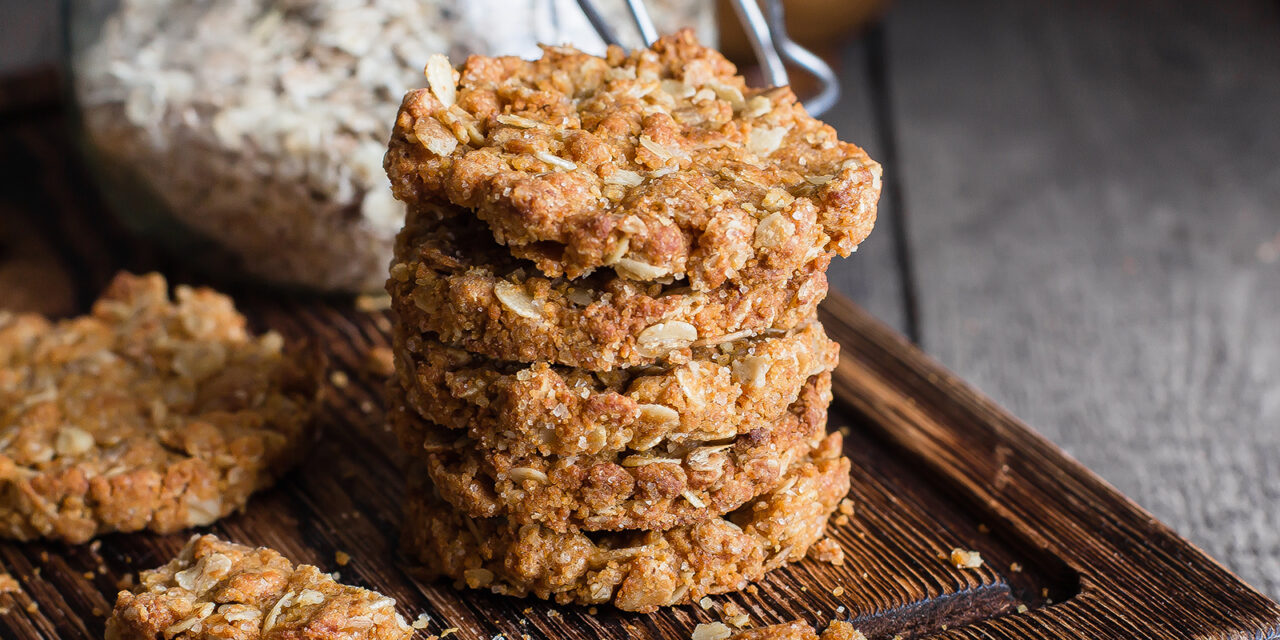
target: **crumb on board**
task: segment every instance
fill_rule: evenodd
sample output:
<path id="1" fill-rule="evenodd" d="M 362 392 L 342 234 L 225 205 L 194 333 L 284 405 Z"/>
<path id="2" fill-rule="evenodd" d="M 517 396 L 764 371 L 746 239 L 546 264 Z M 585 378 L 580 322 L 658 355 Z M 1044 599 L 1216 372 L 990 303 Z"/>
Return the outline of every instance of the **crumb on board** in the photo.
<path id="1" fill-rule="evenodd" d="M 974 550 L 967 550 L 957 547 L 950 552 L 950 561 L 952 565 L 959 569 L 975 569 L 979 568 L 983 565 L 983 561 L 979 552 Z"/>
<path id="2" fill-rule="evenodd" d="M 350 562 L 351 558 L 350 554 L 340 550 L 335 552 L 335 562 L 340 566 L 346 566 Z"/>
<path id="3" fill-rule="evenodd" d="M 699 623 L 693 631 L 691 636 L 691 640 L 725 640 L 731 636 L 732 632 L 728 626 L 721 622 Z"/>
<path id="4" fill-rule="evenodd" d="M 984 523 L 979 523 L 977 528 L 980 533 L 990 533 L 991 528 Z"/>
<path id="5" fill-rule="evenodd" d="M 346 388 L 349 385 L 350 381 L 348 374 L 341 370 L 335 370 L 330 373 L 329 379 L 331 383 L 335 388 L 342 389 Z"/>
<path id="6" fill-rule="evenodd" d="M 832 597 L 840 597 L 844 595 L 845 591 L 842 586 L 836 586 L 831 592 Z"/>
<path id="7" fill-rule="evenodd" d="M 356 297 L 355 302 L 355 308 L 359 311 L 368 313 L 386 310 L 390 308 L 391 304 L 391 300 L 388 294 L 383 293 L 381 294 L 361 294 Z"/>
<path id="8" fill-rule="evenodd" d="M 439 637 L 442 638 L 449 636 L 458 632 L 460 630 L 456 627 L 451 627 L 443 630 Z"/>
<path id="9" fill-rule="evenodd" d="M 1018 604 L 1015 610 L 1019 613 L 1026 613 L 1029 611 L 1029 607 L 1025 604 Z"/>
<path id="10" fill-rule="evenodd" d="M 699 606 L 704 610 L 711 609 L 714 605 L 714 601 L 708 597 L 704 596 L 698 602 Z"/>
<path id="11" fill-rule="evenodd" d="M 854 503 L 850 499 L 846 498 L 839 503 L 839 512 L 847 516 L 852 516 L 854 512 Z"/>
<path id="12" fill-rule="evenodd" d="M 828 537 L 824 537 L 812 546 L 807 552 L 807 556 L 812 559 L 830 564 L 834 566 L 843 566 L 845 561 L 845 555 L 843 550 L 836 541 Z"/>
<path id="13" fill-rule="evenodd" d="M 20 584 L 7 572 L 0 571 L 0 594 L 15 593 L 21 591 Z"/>
<path id="14" fill-rule="evenodd" d="M 1017 562 L 1011 563 L 1009 568 L 1012 573 L 1018 573 L 1022 572 L 1023 568 L 1021 564 Z"/>
<path id="15" fill-rule="evenodd" d="M 749 615 L 745 609 L 733 601 L 726 601 L 722 608 L 722 620 L 732 626 L 740 629 L 745 627 L 750 621 Z"/>
<path id="16" fill-rule="evenodd" d="M 394 354 L 390 348 L 383 346 L 372 347 L 367 353 L 365 365 L 368 371 L 376 375 L 387 377 L 393 374 L 395 370 L 394 365 Z"/>

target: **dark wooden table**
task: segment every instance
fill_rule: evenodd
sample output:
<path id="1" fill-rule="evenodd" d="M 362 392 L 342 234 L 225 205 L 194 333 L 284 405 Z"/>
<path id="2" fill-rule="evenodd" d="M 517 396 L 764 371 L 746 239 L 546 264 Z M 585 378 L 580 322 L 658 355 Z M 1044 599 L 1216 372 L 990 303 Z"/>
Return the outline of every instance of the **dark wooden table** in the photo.
<path id="1" fill-rule="evenodd" d="M 1280 597 L 1280 116 L 1280 4 L 1259 0 L 1216 3 L 1059 2 L 903 0 L 893 8 L 884 24 L 840 52 L 846 97 L 829 119 L 885 163 L 887 181 L 880 226 L 858 256 L 833 268 L 833 288 L 850 295 L 1266 593 Z M 8 249 L 33 255 L 73 254 L 87 263 L 111 261 L 59 243 L 36 224 Z M 92 195 L 71 192 L 58 201 L 23 202 L 25 193 L 4 193 L 0 207 L 56 210 Z M 93 293 L 82 285 L 79 299 L 44 298 L 20 303 L 64 314 Z M 0 127 L 49 105 L 38 102 L 0 116 Z M 10 158 L 9 167 L 49 166 L 60 158 Z M 0 278 L 62 277 L 35 267 Z M 35 171 L 6 177 L 11 184 L 42 180 Z"/>
<path id="2" fill-rule="evenodd" d="M 883 27 L 843 51 L 846 98 L 829 119 L 885 163 L 887 186 L 877 231 L 856 257 L 833 268 L 833 287 L 850 295 L 1260 589 L 1280 595 L 1280 3 L 1259 0 L 1210 3 L 903 0 L 892 8 Z"/>

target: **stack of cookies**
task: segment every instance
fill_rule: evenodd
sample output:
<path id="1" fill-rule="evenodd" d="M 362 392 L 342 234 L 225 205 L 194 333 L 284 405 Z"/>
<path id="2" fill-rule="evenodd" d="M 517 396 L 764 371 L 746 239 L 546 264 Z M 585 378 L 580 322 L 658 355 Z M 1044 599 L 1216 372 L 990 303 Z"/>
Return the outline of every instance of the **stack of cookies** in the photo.
<path id="1" fill-rule="evenodd" d="M 396 196 L 409 206 L 387 286 L 396 312 L 396 378 L 390 386 L 392 419 L 412 458 L 404 547 L 434 573 L 493 592 L 646 611 L 744 587 L 774 568 L 802 557 L 824 537 L 827 518 L 847 492 L 849 477 L 838 434 L 826 434 L 826 413 L 838 350 L 815 317 L 832 257 L 850 254 L 872 229 L 881 169 L 865 153 L 804 112 L 788 88 L 748 89 L 732 64 L 685 32 L 628 54 L 614 47 L 603 59 L 569 48 L 547 47 L 541 60 L 472 57 L 457 71 L 440 56 L 427 64 L 428 87 L 405 96 L 385 162 Z"/>

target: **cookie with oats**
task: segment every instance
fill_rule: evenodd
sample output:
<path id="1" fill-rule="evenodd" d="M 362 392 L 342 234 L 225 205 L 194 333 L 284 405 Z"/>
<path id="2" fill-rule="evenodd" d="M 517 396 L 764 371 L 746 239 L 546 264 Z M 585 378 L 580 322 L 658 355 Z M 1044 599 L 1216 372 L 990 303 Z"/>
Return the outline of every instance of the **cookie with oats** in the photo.
<path id="1" fill-rule="evenodd" d="M 427 65 L 429 88 L 409 92 L 403 100 L 384 162 L 396 196 L 413 208 L 430 201 L 447 201 L 474 211 L 514 255 L 530 260 L 544 275 L 576 278 L 602 268 L 639 282 L 686 280 L 694 291 L 710 291 L 728 283 L 752 286 L 766 279 L 802 272 L 815 256 L 847 256 L 872 231 L 881 184 L 881 168 L 859 147 L 839 140 L 835 129 L 808 115 L 789 88 L 751 89 L 722 54 L 698 44 L 688 29 L 627 54 L 613 46 L 602 59 L 568 47 L 546 47 L 540 60 L 472 56 L 456 71 L 440 56 Z"/>
<path id="2" fill-rule="evenodd" d="M 803 559 L 807 549 L 824 535 L 828 518 L 849 489 L 849 459 L 841 457 L 841 437 L 837 432 L 792 465 L 779 485 L 731 513 L 665 531 L 624 531 L 611 533 L 557 532 L 539 525 L 519 525 L 502 518 L 471 518 L 454 510 L 435 493 L 424 472 L 412 472 L 402 542 L 405 553 L 423 563 L 427 574 L 451 578 L 463 585 L 513 596 L 533 595 L 563 604 L 610 604 L 627 611 L 652 612 L 659 607 L 697 602 L 702 596 L 739 590 L 780 566 Z"/>
<path id="3" fill-rule="evenodd" d="M 729 636 L 724 640 L 867 640 L 866 636 L 854 627 L 851 623 L 839 620 L 832 620 L 820 636 L 814 627 L 804 621 L 797 621 L 738 631 Z M 705 637 L 724 637 L 722 632 L 712 634 Z M 699 635 L 696 629 L 692 640 L 698 640 Z"/>
<path id="4" fill-rule="evenodd" d="M 279 334 L 251 335 L 228 297 L 210 290 L 178 286 L 171 302 L 163 276 L 119 274 L 87 315 L 54 323 L 39 316 L 0 313 L 0 536 L 24 540 L 50 538 L 78 544 L 105 532 L 147 530 L 162 533 L 208 524 L 244 506 L 252 492 L 270 485 L 301 456 L 309 442 L 318 386 L 315 372 L 284 350 Z"/>
<path id="5" fill-rule="evenodd" d="M 438 494 L 463 513 L 475 518 L 504 517 L 516 524 L 537 524 L 558 532 L 579 529 L 591 531 L 635 529 L 666 530 L 726 513 L 778 485 L 791 463 L 802 458 L 823 439 L 830 396 L 830 373 L 812 376 L 795 402 L 769 424 L 737 437 L 667 444 L 641 453 L 626 452 L 580 456 L 515 455 L 508 451 L 482 448 L 469 438 L 431 426 L 400 403 L 393 384 L 391 418 L 409 453 L 423 461 Z"/>
<path id="6" fill-rule="evenodd" d="M 212 535 L 195 535 L 175 559 L 161 567 L 140 573 L 137 588 L 119 593 L 113 613 L 106 622 L 105 640 L 245 640 L 298 638 L 312 640 L 406 640 L 415 633 L 395 609 L 395 600 L 369 590 L 341 584 L 312 565 L 295 565 L 273 549 L 249 547 L 221 540 Z"/>
<path id="7" fill-rule="evenodd" d="M 442 342 L 497 359 L 524 362 L 545 362 L 600 371 L 662 363 L 688 362 L 693 348 L 729 342 L 769 330 L 788 330 L 808 322 L 827 292 L 826 268 L 831 258 L 817 255 L 800 272 L 773 284 L 726 286 L 705 292 L 677 286 L 633 281 L 603 272 L 575 280 L 540 276 L 528 261 L 517 259 L 495 243 L 480 221 L 453 206 L 434 205 L 410 212 L 398 241 L 387 287 L 403 332 L 436 334 Z"/>
<path id="8" fill-rule="evenodd" d="M 482 448 L 503 450 L 518 456 L 565 456 L 627 451 L 644 452 L 667 445 L 732 438 L 772 424 L 798 396 L 808 377 L 835 369 L 839 350 L 816 320 L 788 332 L 776 332 L 719 345 L 696 348 L 690 361 L 679 365 L 642 367 L 599 372 L 540 363 L 526 364 L 496 360 L 445 345 L 430 336 L 395 336 L 396 366 L 409 407 L 435 424 L 462 431 Z"/>

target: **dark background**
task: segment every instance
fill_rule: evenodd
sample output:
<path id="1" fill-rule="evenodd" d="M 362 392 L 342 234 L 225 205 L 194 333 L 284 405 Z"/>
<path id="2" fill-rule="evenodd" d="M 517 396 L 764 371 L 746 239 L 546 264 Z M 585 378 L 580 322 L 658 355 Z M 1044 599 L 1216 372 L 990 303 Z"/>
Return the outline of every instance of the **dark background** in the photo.
<path id="1" fill-rule="evenodd" d="M 1280 3 L 1272 1 L 1189 2 L 1061 2 L 905 0 L 894 4 L 883 23 L 826 52 L 840 67 L 846 98 L 826 119 L 885 164 L 886 184 L 877 231 L 857 254 L 832 269 L 833 289 L 850 295 L 1263 591 L 1280 598 Z M 0 0 L 0 76 L 56 60 L 58 33 L 54 1 Z"/>

